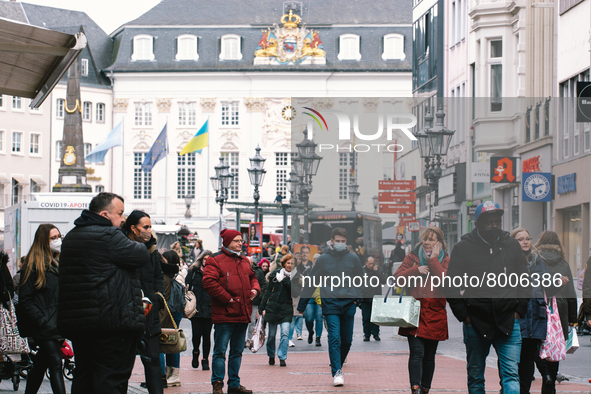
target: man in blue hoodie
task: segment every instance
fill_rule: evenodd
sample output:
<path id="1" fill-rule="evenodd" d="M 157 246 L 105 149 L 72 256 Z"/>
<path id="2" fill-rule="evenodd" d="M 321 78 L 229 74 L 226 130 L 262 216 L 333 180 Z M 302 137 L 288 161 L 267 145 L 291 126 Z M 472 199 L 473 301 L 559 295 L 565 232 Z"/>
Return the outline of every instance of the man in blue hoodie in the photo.
<path id="1" fill-rule="evenodd" d="M 338 286 L 333 287 L 329 284 L 336 283 L 330 279 L 327 285 L 320 286 L 320 294 L 322 301 L 322 311 L 326 324 L 328 335 L 329 355 L 331 366 L 331 373 L 334 379 L 334 386 L 344 386 L 344 381 L 341 369 L 342 365 L 346 359 L 352 343 L 354 320 L 356 309 L 361 303 L 363 288 L 341 282 Z M 318 258 L 310 273 L 311 280 L 307 283 L 321 283 L 325 278 L 329 278 L 342 280 L 343 277 L 363 277 L 364 273 L 362 265 L 358 257 L 347 249 L 347 231 L 343 228 L 334 228 L 330 237 L 332 245 L 328 247 L 326 252 Z M 298 312 L 303 313 L 317 286 L 309 285 L 304 288 L 297 308 Z"/>

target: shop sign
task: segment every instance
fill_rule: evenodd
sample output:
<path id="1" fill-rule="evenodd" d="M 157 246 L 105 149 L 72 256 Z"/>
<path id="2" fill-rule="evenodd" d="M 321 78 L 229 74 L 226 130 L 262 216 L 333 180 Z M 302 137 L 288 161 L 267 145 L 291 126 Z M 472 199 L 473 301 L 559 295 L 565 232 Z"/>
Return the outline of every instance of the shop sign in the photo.
<path id="1" fill-rule="evenodd" d="M 490 183 L 494 184 L 507 183 L 517 183 L 516 171 L 517 167 L 517 158 L 513 157 L 491 157 L 490 162 L 491 167 L 490 170 L 491 174 Z"/>
<path id="2" fill-rule="evenodd" d="M 477 205 L 467 206 L 467 211 L 468 215 L 473 217 L 474 216 L 476 211 Z"/>
<path id="3" fill-rule="evenodd" d="M 523 160 L 522 168 L 522 172 L 525 173 L 541 172 L 540 165 L 540 157 L 539 155 L 525 160 Z"/>
<path id="4" fill-rule="evenodd" d="M 527 202 L 550 202 L 552 197 L 551 190 L 551 173 L 544 173 L 540 172 L 528 173 L 524 172 L 522 175 L 523 182 L 522 187 L 522 201 Z"/>
<path id="5" fill-rule="evenodd" d="M 490 183 L 490 162 L 472 162 L 471 165 L 471 175 L 472 173 L 471 182 L 474 183 Z"/>
<path id="6" fill-rule="evenodd" d="M 567 175 L 561 176 L 557 178 L 557 193 L 560 194 L 576 191 L 576 173 L 572 173 Z"/>

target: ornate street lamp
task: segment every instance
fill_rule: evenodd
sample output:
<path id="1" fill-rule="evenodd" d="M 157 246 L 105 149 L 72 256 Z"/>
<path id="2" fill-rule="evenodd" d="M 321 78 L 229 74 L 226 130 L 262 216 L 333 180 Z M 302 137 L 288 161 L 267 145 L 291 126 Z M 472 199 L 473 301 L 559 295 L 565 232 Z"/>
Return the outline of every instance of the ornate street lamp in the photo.
<path id="1" fill-rule="evenodd" d="M 440 157 L 442 156 L 446 156 L 448 151 L 451 140 L 455 132 L 444 127 L 444 120 L 445 114 L 443 110 L 443 106 L 441 104 L 436 114 L 436 122 L 435 126 L 425 131 L 429 139 L 429 143 L 431 151 L 431 156 L 436 155 Z"/>
<path id="2" fill-rule="evenodd" d="M 220 231 L 221 229 L 222 220 L 223 214 L 223 207 L 224 203 L 228 198 L 228 190 L 230 187 L 233 179 L 233 175 L 229 171 L 229 165 L 225 164 L 224 157 L 220 156 L 220 161 L 218 165 L 214 167 L 216 175 L 210 178 L 212 186 L 216 193 L 215 201 L 220 205 Z M 221 236 L 218 241 L 218 248 L 221 249 Z"/>
<path id="3" fill-rule="evenodd" d="M 348 185 L 349 193 L 349 199 L 351 203 L 351 211 L 355 211 L 355 205 L 358 201 L 360 193 L 358 190 L 359 186 L 356 182 L 355 178 L 352 178 L 350 184 Z"/>
<path id="4" fill-rule="evenodd" d="M 261 149 L 258 144 L 256 150 L 255 156 L 249 159 L 251 164 L 251 167 L 247 169 L 251 183 L 255 188 L 253 196 L 255 204 L 255 222 L 259 222 L 258 202 L 260 198 L 259 187 L 262 186 L 264 178 L 266 171 L 263 167 L 266 160 L 260 154 Z"/>
<path id="5" fill-rule="evenodd" d="M 187 208 L 185 215 L 185 218 L 190 219 L 192 216 L 190 209 L 192 201 L 194 198 L 194 196 L 192 195 L 186 195 L 185 198 L 186 209 Z"/>

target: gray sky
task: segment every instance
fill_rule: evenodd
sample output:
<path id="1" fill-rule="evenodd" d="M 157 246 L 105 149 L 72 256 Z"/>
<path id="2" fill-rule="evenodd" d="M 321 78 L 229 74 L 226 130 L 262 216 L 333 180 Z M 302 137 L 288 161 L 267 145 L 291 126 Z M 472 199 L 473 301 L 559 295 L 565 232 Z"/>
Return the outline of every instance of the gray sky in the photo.
<path id="1" fill-rule="evenodd" d="M 26 0 L 22 2 L 40 5 L 73 10 L 86 12 L 107 34 L 111 33 L 121 25 L 140 16 L 160 2 L 160 0 L 57 0 Z"/>

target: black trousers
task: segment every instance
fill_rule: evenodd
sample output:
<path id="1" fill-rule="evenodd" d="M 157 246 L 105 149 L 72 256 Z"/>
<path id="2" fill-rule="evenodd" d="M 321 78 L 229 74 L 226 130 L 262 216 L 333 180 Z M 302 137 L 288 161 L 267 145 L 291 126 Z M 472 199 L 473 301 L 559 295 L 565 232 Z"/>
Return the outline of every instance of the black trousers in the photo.
<path id="1" fill-rule="evenodd" d="M 364 336 L 368 337 L 371 335 L 379 335 L 380 331 L 380 327 L 377 325 L 371 322 L 371 316 L 373 299 L 363 299 L 361 306 L 362 312 L 362 316 L 363 328 Z"/>
<path id="2" fill-rule="evenodd" d="M 141 338 L 140 351 L 140 357 L 144 367 L 146 386 L 149 394 L 163 394 L 163 385 L 159 355 L 160 353 L 159 336 L 157 335 L 150 336 L 149 334 L 144 333 Z"/>
<path id="3" fill-rule="evenodd" d="M 127 394 L 128 382 L 134 365 L 140 334 L 136 331 L 122 331 L 118 332 L 90 333 L 86 336 L 72 339 L 76 365 L 71 394 Z M 159 371 L 157 376 L 161 376 Z"/>
<path id="4" fill-rule="evenodd" d="M 62 341 L 54 340 L 43 340 L 38 338 L 34 338 L 34 342 L 39 346 L 39 352 L 34 356 L 32 356 L 33 363 L 33 367 L 28 376 L 25 394 L 36 394 L 40 387 L 45 376 L 45 372 L 49 368 L 50 381 L 53 393 L 58 394 L 66 394 L 62 370 L 62 360 L 60 350 Z"/>
<path id="5" fill-rule="evenodd" d="M 430 389 L 435 369 L 435 356 L 439 341 L 426 339 L 412 336 L 408 336 L 409 349 L 410 351 L 408 367 L 411 387 L 414 385 L 419 385 L 425 389 Z"/>
<path id="6" fill-rule="evenodd" d="M 529 394 L 530 392 L 532 380 L 534 373 L 536 361 L 539 357 L 539 346 L 541 342 L 540 339 L 524 338 L 522 340 L 520 358 L 518 371 L 520 382 L 520 394 Z"/>
<path id="7" fill-rule="evenodd" d="M 549 375 L 552 381 L 551 384 L 547 384 L 543 383 L 541 393 L 544 394 L 555 394 L 556 392 L 555 386 L 556 382 L 556 378 L 558 373 L 559 367 L 559 362 L 554 362 L 546 360 L 542 360 L 541 367 L 545 374 Z"/>
<path id="8" fill-rule="evenodd" d="M 202 356 L 203 359 L 208 359 L 210 354 L 211 344 L 212 318 L 207 318 L 194 317 L 191 319 L 192 333 L 193 352 L 198 354 L 201 343 L 202 338 L 203 339 Z"/>

